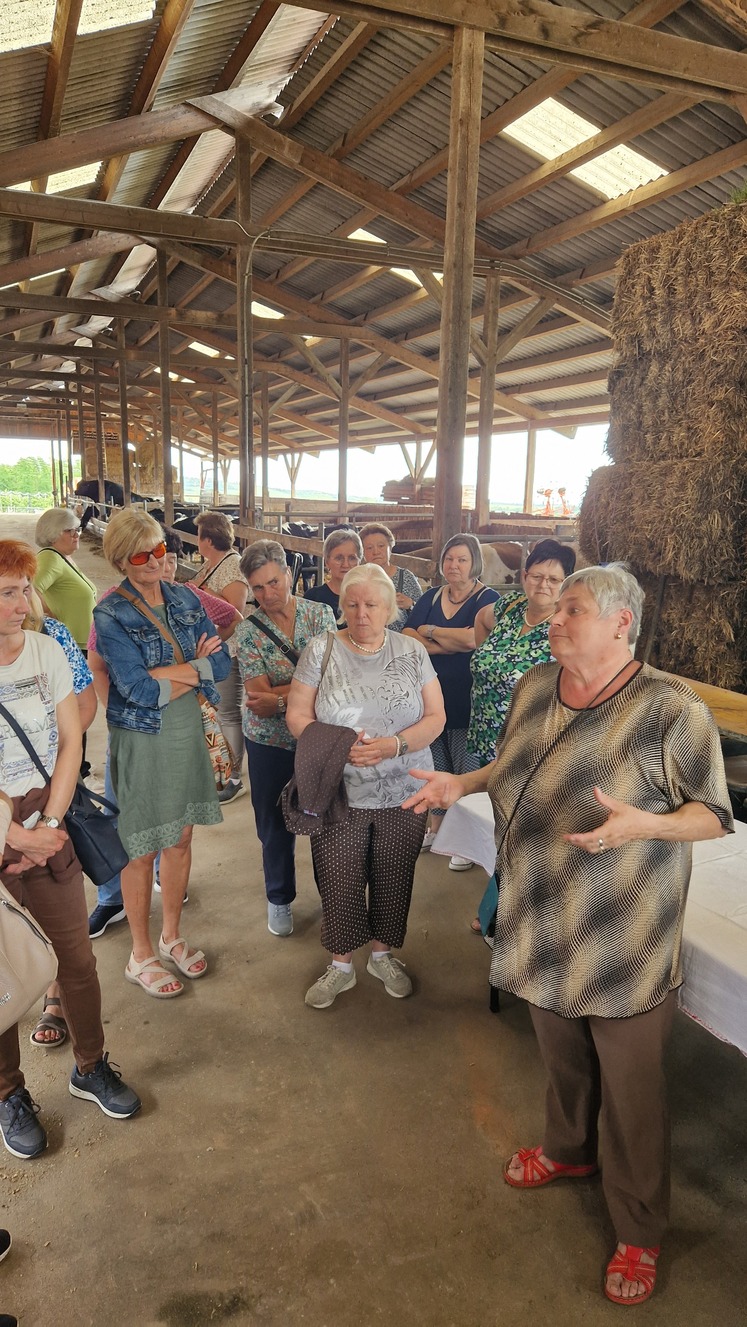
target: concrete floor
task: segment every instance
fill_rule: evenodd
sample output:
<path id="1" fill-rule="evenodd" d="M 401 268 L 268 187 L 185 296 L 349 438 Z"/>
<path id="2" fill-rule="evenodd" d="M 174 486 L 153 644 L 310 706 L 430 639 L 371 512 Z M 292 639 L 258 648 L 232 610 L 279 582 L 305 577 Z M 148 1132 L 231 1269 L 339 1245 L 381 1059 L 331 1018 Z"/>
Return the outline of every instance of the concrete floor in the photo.
<path id="1" fill-rule="evenodd" d="M 302 994 L 326 964 L 319 942 L 320 913 L 306 841 L 300 842 L 295 935 L 284 941 L 268 935 L 258 848 L 248 796 L 226 808 L 224 826 L 196 831 L 193 876 L 183 930 L 208 953 L 211 972 L 176 1001 L 158 1003 L 123 981 L 129 935 L 122 925 L 96 942 L 110 1052 L 144 1100 L 140 1116 L 118 1124 L 67 1093 L 71 1052 L 34 1050 L 27 1044 L 32 1018 L 23 1027 L 26 1078 L 50 1137 L 44 1157 L 24 1164 L 0 1149 L 0 1223 L 12 1229 L 15 1248 L 0 1270 L 0 1311 L 17 1313 L 23 1327 L 193 1327 L 230 1322 L 233 1327 L 341 1327 L 396 1322 L 421 1327 L 573 1327 L 615 1322 L 620 1315 L 600 1292 L 603 1267 L 614 1243 L 597 1180 L 521 1195 L 501 1183 L 500 1166 L 512 1149 L 541 1140 L 543 1076 L 526 1008 L 507 998 L 498 1018 L 487 1012 L 488 949 L 467 930 L 484 878 L 479 869 L 455 877 L 442 858 L 421 858 L 404 957 L 415 979 L 415 995 L 404 1003 L 390 999 L 357 958 L 358 986 L 325 1012 L 306 1009 Z M 673 1215 L 655 1296 L 637 1315 L 656 1327 L 732 1327 L 743 1322 L 746 1291 L 743 1127 L 747 1060 L 678 1014 L 672 1043 Z M 86 545 L 79 562 L 102 588 L 113 582 L 104 561 Z M 33 519 L 3 516 L 0 535 L 31 538 Z M 97 774 L 103 757 L 104 725 L 98 716 L 91 745 Z"/>

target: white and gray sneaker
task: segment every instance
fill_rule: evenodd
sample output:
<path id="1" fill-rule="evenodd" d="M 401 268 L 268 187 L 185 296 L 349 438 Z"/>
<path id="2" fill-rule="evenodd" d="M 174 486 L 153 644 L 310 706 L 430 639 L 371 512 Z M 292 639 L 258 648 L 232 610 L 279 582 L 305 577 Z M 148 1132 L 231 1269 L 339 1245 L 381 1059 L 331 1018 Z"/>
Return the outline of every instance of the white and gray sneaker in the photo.
<path id="1" fill-rule="evenodd" d="M 268 930 L 274 935 L 284 937 L 291 935 L 293 931 L 293 923 L 292 908 L 290 904 L 278 905 L 268 901 Z"/>
<path id="2" fill-rule="evenodd" d="M 311 1007 L 321 1009 L 331 1006 L 339 994 L 346 990 L 351 989 L 357 984 L 355 970 L 347 972 L 330 964 L 324 974 L 310 987 L 305 996 L 305 1003 Z"/>
<path id="3" fill-rule="evenodd" d="M 405 964 L 388 953 L 377 959 L 370 955 L 367 965 L 367 972 L 382 981 L 388 994 L 398 999 L 405 998 L 412 994 L 412 983 L 405 970 Z"/>

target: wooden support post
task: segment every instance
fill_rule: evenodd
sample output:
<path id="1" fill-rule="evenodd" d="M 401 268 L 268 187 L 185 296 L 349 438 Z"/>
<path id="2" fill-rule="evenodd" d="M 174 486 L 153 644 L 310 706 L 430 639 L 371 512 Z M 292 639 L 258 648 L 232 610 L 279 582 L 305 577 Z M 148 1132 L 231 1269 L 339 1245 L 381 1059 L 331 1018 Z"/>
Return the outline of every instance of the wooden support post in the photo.
<path id="1" fill-rule="evenodd" d="M 527 433 L 527 451 L 524 496 L 524 512 L 528 514 L 532 513 L 534 502 L 535 468 L 536 462 L 536 438 L 537 432 L 536 427 L 529 425 Z"/>
<path id="2" fill-rule="evenodd" d="M 173 525 L 174 513 L 173 475 L 171 457 L 171 412 L 169 324 L 164 320 L 159 323 L 159 352 L 161 400 L 161 420 L 163 467 L 164 522 L 168 526 Z M 165 253 L 159 249 L 157 257 L 158 277 L 158 303 L 161 309 L 168 308 L 168 259 Z"/>
<path id="3" fill-rule="evenodd" d="M 211 429 L 212 443 L 212 505 L 217 508 L 219 504 L 219 461 L 218 438 L 219 427 L 218 414 L 218 393 L 214 391 L 212 395 Z"/>
<path id="4" fill-rule="evenodd" d="M 120 318 L 117 322 L 119 403 L 120 423 L 120 440 L 122 456 L 123 490 L 123 499 L 125 508 L 131 505 L 132 494 L 128 445 L 129 441 L 129 430 L 127 388 L 126 361 L 125 355 L 126 344 L 124 320 Z"/>
<path id="5" fill-rule="evenodd" d="M 65 383 L 65 426 L 67 461 L 67 488 L 69 496 L 72 497 L 74 490 L 74 483 L 72 453 L 72 427 L 70 394 L 71 390 L 71 384 L 68 379 Z"/>
<path id="6" fill-rule="evenodd" d="M 437 426 L 437 468 L 434 519 L 434 551 L 436 555 L 447 538 L 461 530 L 463 464 L 471 320 L 484 46 L 484 33 L 459 27 L 455 32 L 452 77 L 441 353 L 441 369 Z"/>
<path id="7" fill-rule="evenodd" d="M 93 360 L 94 401 L 95 427 L 99 504 L 105 504 L 105 448 L 100 393 L 100 382 L 98 364 L 98 360 Z"/>
<path id="8" fill-rule="evenodd" d="M 269 373 L 263 372 L 261 379 L 261 476 L 262 498 L 263 526 L 269 510 L 269 429 L 270 413 L 269 390 Z"/>
<path id="9" fill-rule="evenodd" d="M 339 447 L 338 456 L 338 496 L 339 518 L 341 522 L 345 521 L 347 516 L 348 437 L 349 427 L 349 354 L 350 344 L 348 339 L 340 340 L 340 361 L 339 365 L 340 383 L 339 423 L 338 428 Z"/>
<path id="10" fill-rule="evenodd" d="M 239 243 L 236 250 L 237 366 L 239 421 L 240 501 L 240 519 L 243 524 L 255 525 L 255 491 L 253 434 L 254 430 L 252 391 L 253 371 L 253 351 L 251 310 L 252 298 L 252 245 Z M 236 135 L 235 146 L 236 221 L 248 232 L 251 227 L 251 144 L 244 135 Z"/>
<path id="11" fill-rule="evenodd" d="M 59 473 L 60 502 L 64 503 L 66 496 L 66 488 L 64 475 L 63 456 L 62 435 L 61 414 L 57 411 L 56 418 L 57 450 Z"/>
<path id="12" fill-rule="evenodd" d="M 177 408 L 177 432 L 179 463 L 179 479 L 180 498 L 183 503 L 185 499 L 184 460 L 184 435 L 183 412 L 181 407 Z"/>
<path id="13" fill-rule="evenodd" d="M 50 438 L 51 464 L 51 475 L 53 498 L 53 505 L 57 507 L 59 498 L 55 451 L 54 438 Z"/>
<path id="14" fill-rule="evenodd" d="M 489 492 L 491 468 L 497 352 L 497 338 L 500 303 L 500 279 L 496 276 L 487 277 L 483 315 L 483 340 L 485 347 L 485 357 L 481 372 L 478 436 L 478 456 L 476 485 L 475 524 L 477 529 L 488 524 L 490 511 Z"/>
<path id="15" fill-rule="evenodd" d="M 77 409 L 79 444 L 79 449 L 81 460 L 81 480 L 87 479 L 86 445 L 85 434 L 85 422 L 83 396 L 83 386 L 82 377 L 79 377 L 77 387 Z"/>

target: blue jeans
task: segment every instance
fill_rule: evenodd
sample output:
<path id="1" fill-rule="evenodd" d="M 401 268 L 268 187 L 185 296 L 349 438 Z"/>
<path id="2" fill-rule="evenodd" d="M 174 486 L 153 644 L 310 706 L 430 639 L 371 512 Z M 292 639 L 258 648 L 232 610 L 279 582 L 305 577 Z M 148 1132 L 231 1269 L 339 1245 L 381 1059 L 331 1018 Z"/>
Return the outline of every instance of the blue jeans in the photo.
<path id="1" fill-rule="evenodd" d="M 263 867 L 267 900 L 275 904 L 291 904 L 296 896 L 295 865 L 295 836 L 287 830 L 278 801 L 281 791 L 293 774 L 295 751 L 268 746 L 245 739 L 251 794 L 257 832 L 262 846 Z"/>
<path id="2" fill-rule="evenodd" d="M 118 874 L 112 879 L 97 887 L 97 901 L 99 906 L 123 906 L 120 875 Z M 109 748 L 107 752 L 105 771 L 105 778 L 104 795 L 107 800 L 116 803 L 116 798 L 111 781 Z"/>

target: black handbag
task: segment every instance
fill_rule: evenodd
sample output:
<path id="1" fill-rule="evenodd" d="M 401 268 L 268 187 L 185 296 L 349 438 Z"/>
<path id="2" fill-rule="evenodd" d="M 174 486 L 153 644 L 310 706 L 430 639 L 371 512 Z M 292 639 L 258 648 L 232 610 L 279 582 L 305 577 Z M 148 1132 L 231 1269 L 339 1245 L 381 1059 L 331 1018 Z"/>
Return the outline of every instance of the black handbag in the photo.
<path id="1" fill-rule="evenodd" d="M 76 785 L 70 805 L 64 817 L 64 825 L 83 871 L 96 886 L 103 885 L 119 873 L 129 863 L 129 857 L 122 843 L 113 819 L 118 813 L 118 807 L 98 793 L 93 793 L 80 780 Z M 47 783 L 52 781 L 27 736 L 4 706 L 0 705 L 0 712 L 13 730 Z"/>

